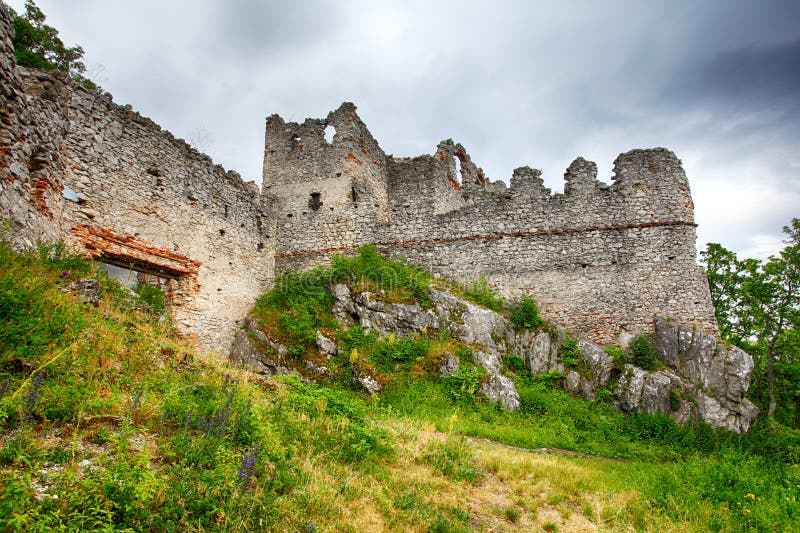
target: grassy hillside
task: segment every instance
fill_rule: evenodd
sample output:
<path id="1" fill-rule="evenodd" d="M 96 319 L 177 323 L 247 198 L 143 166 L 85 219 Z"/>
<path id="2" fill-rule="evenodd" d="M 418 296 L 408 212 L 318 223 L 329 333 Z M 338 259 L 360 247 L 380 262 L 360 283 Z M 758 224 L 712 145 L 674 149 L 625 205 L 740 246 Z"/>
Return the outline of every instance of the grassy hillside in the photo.
<path id="1" fill-rule="evenodd" d="M 369 254 L 336 261 L 331 270 L 287 277 L 260 302 L 253 314 L 292 347 L 295 360 L 314 355 L 309 335 L 319 329 L 336 336 L 346 349 L 332 364 L 332 379 L 326 384 L 304 383 L 295 377 L 261 378 L 224 364 L 221 358 L 200 356 L 189 343 L 172 336 L 170 324 L 141 299 L 54 246 L 21 256 L 0 242 L 0 530 L 17 531 L 480 531 L 577 531 L 581 530 L 706 531 L 788 531 L 800 529 L 798 436 L 784 428 L 762 424 L 743 437 L 677 427 L 664 417 L 624 417 L 606 405 L 576 399 L 515 367 L 506 371 L 515 378 L 524 406 L 517 414 L 480 402 L 473 393 L 476 376 L 464 371 L 454 379 L 437 378 L 435 362 L 444 351 L 470 349 L 448 338 L 381 339 L 356 329 L 345 330 L 333 320 L 327 286 L 331 279 L 383 288 L 386 299 L 424 302 L 429 276 Z M 353 368 L 366 364 L 388 376 L 385 393 L 370 399 L 350 388 Z M 82 301 L 74 282 L 83 277 L 99 279 L 99 303 Z M 491 294 L 478 284 L 465 290 L 495 306 Z"/>

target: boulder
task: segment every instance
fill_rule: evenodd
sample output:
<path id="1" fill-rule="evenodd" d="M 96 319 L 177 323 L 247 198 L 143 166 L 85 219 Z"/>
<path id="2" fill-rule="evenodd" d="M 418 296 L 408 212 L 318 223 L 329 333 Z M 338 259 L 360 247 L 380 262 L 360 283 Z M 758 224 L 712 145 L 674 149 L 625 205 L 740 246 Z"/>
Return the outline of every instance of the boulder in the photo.
<path id="1" fill-rule="evenodd" d="M 712 335 L 700 329 L 679 326 L 666 319 L 658 318 L 655 322 L 655 346 L 659 350 L 661 360 L 667 364 L 674 373 L 684 381 L 692 384 L 702 391 L 696 395 L 698 418 L 715 427 L 721 427 L 735 431 L 746 431 L 757 415 L 757 408 L 745 398 L 754 364 L 751 356 L 739 348 L 725 344 Z"/>
<path id="2" fill-rule="evenodd" d="M 495 402 L 499 402 L 502 406 L 511 411 L 515 411 L 519 410 L 521 404 L 521 400 L 512 380 L 508 377 L 497 374 L 490 374 L 481 386 L 479 391 L 482 396 L 491 401 Z"/>
<path id="3" fill-rule="evenodd" d="M 453 337 L 468 344 L 476 344 L 488 348 L 505 351 L 505 338 L 510 328 L 508 321 L 500 314 L 457 297 L 447 292 L 431 289 L 431 298 L 434 303 L 436 313 L 442 325 L 448 329 Z"/>
<path id="4" fill-rule="evenodd" d="M 237 331 L 229 356 L 230 361 L 262 374 L 287 374 L 293 372 L 283 364 L 286 354 L 286 347 L 271 340 L 265 333 L 258 329 L 256 322 L 248 317 L 244 324 L 245 329 Z"/>
<path id="5" fill-rule="evenodd" d="M 367 392 L 371 395 L 381 392 L 382 388 L 381 384 L 372 376 L 368 373 L 357 370 L 354 372 L 353 379 L 354 385 L 358 386 Z"/>
<path id="6" fill-rule="evenodd" d="M 398 336 L 406 336 L 428 329 L 439 329 L 438 317 L 430 310 L 425 310 L 418 304 L 388 303 L 375 299 L 373 293 L 367 291 L 352 295 L 348 287 L 340 283 L 332 288 L 332 293 L 335 299 L 333 311 L 337 319 L 346 324 L 358 324 L 368 330 L 374 330 L 382 334 L 394 334 Z"/>
<path id="7" fill-rule="evenodd" d="M 473 350 L 473 357 L 475 362 L 490 374 L 499 374 L 502 367 L 502 361 L 499 354 L 493 351 Z"/>
<path id="8" fill-rule="evenodd" d="M 99 304 L 101 297 L 101 289 L 99 281 L 93 278 L 80 278 L 80 279 L 70 282 L 68 288 L 70 291 L 76 293 L 80 299 L 92 305 L 96 306 Z"/>
<path id="9" fill-rule="evenodd" d="M 532 330 L 524 330 L 512 333 L 509 337 L 509 350 L 516 353 L 525 360 L 526 367 L 535 375 L 547 373 L 554 371 L 563 371 L 563 366 L 559 360 L 559 349 L 566 336 L 566 330 L 558 329 L 552 333 L 547 330 L 536 331 Z"/>
<path id="10" fill-rule="evenodd" d="M 460 360 L 455 354 L 445 354 L 444 359 L 440 368 L 440 377 L 447 377 L 452 375 L 457 372 L 460 367 Z"/>
<path id="11" fill-rule="evenodd" d="M 337 353 L 337 346 L 335 341 L 326 337 L 322 332 L 316 330 L 316 344 L 321 354 L 325 355 L 329 357 Z"/>

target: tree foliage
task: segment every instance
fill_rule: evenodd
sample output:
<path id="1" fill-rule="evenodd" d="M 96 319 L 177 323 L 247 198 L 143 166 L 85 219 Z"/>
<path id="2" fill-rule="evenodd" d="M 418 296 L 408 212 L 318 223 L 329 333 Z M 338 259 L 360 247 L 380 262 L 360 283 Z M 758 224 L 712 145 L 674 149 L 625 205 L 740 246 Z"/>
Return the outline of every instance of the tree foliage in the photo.
<path id="1" fill-rule="evenodd" d="M 783 422 L 800 427 L 800 392 L 797 379 L 800 375 L 800 219 L 795 218 L 783 231 L 787 236 L 786 245 L 780 253 L 763 261 L 755 259 L 739 259 L 735 253 L 716 243 L 710 243 L 701 255 L 706 265 L 711 294 L 722 336 L 752 354 L 756 363 L 754 386 L 757 402 L 766 407 L 768 416 L 777 417 Z"/>
<path id="2" fill-rule="evenodd" d="M 24 14 L 17 14 L 14 10 L 9 8 L 13 19 L 14 33 L 13 44 L 17 65 L 45 70 L 59 70 L 67 73 L 74 79 L 89 89 L 93 89 L 97 86 L 83 75 L 87 69 L 81 60 L 84 54 L 83 48 L 79 45 L 67 47 L 58 35 L 58 30 L 46 24 L 46 17 L 33 0 L 26 0 Z"/>

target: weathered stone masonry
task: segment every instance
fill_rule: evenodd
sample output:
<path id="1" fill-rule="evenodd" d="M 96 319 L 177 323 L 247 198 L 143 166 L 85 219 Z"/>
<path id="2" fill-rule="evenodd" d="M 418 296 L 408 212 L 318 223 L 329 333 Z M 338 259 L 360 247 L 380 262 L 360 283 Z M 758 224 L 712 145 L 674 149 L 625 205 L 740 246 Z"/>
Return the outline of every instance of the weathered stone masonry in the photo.
<path id="1" fill-rule="evenodd" d="M 17 68 L 12 55 L 10 18 L 0 3 L 0 73 L 2 85 L 0 184 L 1 188 L 0 218 L 11 220 L 13 237 L 17 246 L 28 246 L 36 241 L 63 238 L 73 247 L 104 261 L 170 278 L 173 317 L 180 332 L 197 337 L 206 348 L 227 349 L 237 325 L 259 294 L 268 288 L 275 268 L 272 224 L 255 183 L 243 183 L 237 173 L 229 172 L 128 107 L 115 105 L 108 94 L 87 91 L 71 83 L 64 75 Z"/>
<path id="2" fill-rule="evenodd" d="M 548 319 L 599 342 L 624 342 L 633 333 L 652 330 L 653 318 L 660 316 L 717 332 L 704 272 L 695 262 L 695 226 L 689 185 L 679 160 L 668 149 L 636 150 L 618 156 L 610 187 L 597 180 L 597 165 L 578 157 L 566 170 L 564 194 L 553 194 L 543 186 L 539 171 L 525 167 L 515 170 L 509 188 L 502 182 L 489 182 L 461 145 L 443 140 L 434 155 L 410 159 L 386 156 L 357 116 L 353 104 L 346 103 L 323 120 L 306 120 L 303 124 L 285 123 L 275 115 L 267 121 L 263 188 L 276 217 L 276 272 L 305 268 L 326 262 L 331 254 L 353 251 L 359 245 L 373 243 L 390 256 L 401 256 L 466 283 L 484 276 L 510 297 L 529 292 L 536 297 Z M 324 139 L 323 129 L 333 126 L 337 132 L 330 143 Z"/>
<path id="3" fill-rule="evenodd" d="M 568 167 L 564 194 L 552 194 L 543 184 L 538 171 L 525 167 L 515 170 L 509 185 L 488 181 L 461 145 L 443 140 L 434 154 L 411 158 L 387 157 L 358 116 L 354 105 L 346 103 L 325 118 L 289 124 L 275 114 L 267 119 L 262 190 L 223 168 L 126 106 L 115 105 L 109 95 L 75 86 L 64 74 L 26 70 L 14 64 L 9 13 L 0 2 L 0 218 L 12 222 L 12 238 L 18 247 L 60 239 L 101 260 L 169 278 L 175 321 L 181 332 L 197 336 L 205 347 L 226 349 L 237 324 L 259 294 L 269 287 L 275 273 L 324 263 L 333 253 L 350 252 L 362 244 L 375 243 L 388 255 L 403 257 L 465 282 L 484 276 L 508 296 L 533 293 L 549 319 L 601 343 L 623 340 L 631 333 L 652 330 L 654 316 L 717 331 L 705 277 L 695 262 L 695 229 L 690 189 L 679 160 L 668 149 L 634 150 L 618 157 L 612 186 L 597 181 L 595 164 L 579 158 Z M 336 129 L 332 139 L 326 140 L 325 129 Z"/>

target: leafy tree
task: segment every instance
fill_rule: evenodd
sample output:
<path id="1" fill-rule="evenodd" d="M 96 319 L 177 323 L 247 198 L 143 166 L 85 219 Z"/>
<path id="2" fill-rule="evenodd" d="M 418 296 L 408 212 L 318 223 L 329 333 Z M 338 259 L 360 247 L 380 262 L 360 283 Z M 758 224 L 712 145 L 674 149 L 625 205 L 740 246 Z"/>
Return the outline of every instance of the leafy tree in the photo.
<path id="1" fill-rule="evenodd" d="M 93 89 L 97 86 L 90 80 L 84 77 L 86 68 L 82 61 L 85 50 L 80 46 L 67 47 L 58 36 L 58 30 L 46 24 L 46 16 L 36 5 L 33 0 L 25 0 L 25 14 L 19 15 L 12 8 L 8 8 L 13 18 L 14 33 L 13 44 L 17 64 L 26 67 L 47 70 L 59 70 L 67 73 L 74 79 L 89 89 Z"/>
<path id="2" fill-rule="evenodd" d="M 793 219 L 789 226 L 783 228 L 787 236 L 786 245 L 780 253 L 764 261 L 753 259 L 739 260 L 734 253 L 715 243 L 710 243 L 701 255 L 706 265 L 713 303 L 722 336 L 753 354 L 757 364 L 757 379 L 766 378 L 767 413 L 770 418 L 775 417 L 780 395 L 782 411 L 795 411 L 792 423 L 800 427 L 800 398 L 796 378 L 800 373 L 800 219 Z"/>

